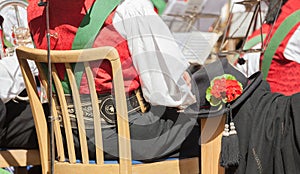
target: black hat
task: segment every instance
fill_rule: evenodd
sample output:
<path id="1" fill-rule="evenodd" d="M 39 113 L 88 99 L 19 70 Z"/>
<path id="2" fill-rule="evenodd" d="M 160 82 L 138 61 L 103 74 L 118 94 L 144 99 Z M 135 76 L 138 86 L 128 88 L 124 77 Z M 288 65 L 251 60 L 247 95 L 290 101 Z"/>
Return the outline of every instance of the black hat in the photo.
<path id="1" fill-rule="evenodd" d="M 236 79 L 238 81 L 242 84 L 244 90 L 246 88 L 249 82 L 249 79 L 244 76 L 241 72 L 236 69 L 229 63 L 228 62 L 226 58 L 222 58 L 210 64 L 206 65 L 205 65 L 200 69 L 192 74 L 192 91 L 195 95 L 198 102 L 186 108 L 185 113 L 188 113 L 197 114 L 201 117 L 210 117 L 222 115 L 225 111 L 226 108 L 224 104 L 221 109 L 219 106 L 211 106 L 209 102 L 209 101 L 206 100 L 206 91 L 207 89 L 210 85 L 210 83 L 215 77 L 227 74 L 233 75 Z M 232 104 L 236 102 L 234 101 L 233 100 Z"/>

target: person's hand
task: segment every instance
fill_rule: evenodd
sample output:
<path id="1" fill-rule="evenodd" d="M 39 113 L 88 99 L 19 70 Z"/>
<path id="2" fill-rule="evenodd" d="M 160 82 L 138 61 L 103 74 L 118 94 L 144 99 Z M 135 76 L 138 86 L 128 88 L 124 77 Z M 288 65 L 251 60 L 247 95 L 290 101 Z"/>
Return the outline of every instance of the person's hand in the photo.
<path id="1" fill-rule="evenodd" d="M 191 78 L 188 72 L 186 70 L 183 74 L 183 78 L 190 89 L 191 89 Z"/>

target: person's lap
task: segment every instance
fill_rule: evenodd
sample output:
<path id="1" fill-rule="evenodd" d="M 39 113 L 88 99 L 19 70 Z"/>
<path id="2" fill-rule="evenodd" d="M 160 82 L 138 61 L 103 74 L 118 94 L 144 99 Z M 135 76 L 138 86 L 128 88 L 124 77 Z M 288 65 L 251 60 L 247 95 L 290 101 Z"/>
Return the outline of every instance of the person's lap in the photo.
<path id="1" fill-rule="evenodd" d="M 169 157 L 176 157 L 185 158 L 199 156 L 200 152 L 199 137 L 200 139 L 200 129 L 196 118 L 178 112 L 174 109 L 168 108 L 161 106 L 156 106 L 151 108 L 151 110 L 146 113 L 141 113 L 137 112 L 129 116 L 132 153 L 132 157 L 134 160 L 151 161 Z M 116 127 L 112 128 L 102 128 L 105 157 L 107 159 L 117 159 L 118 155 L 118 137 Z M 93 160 L 95 157 L 95 148 L 93 130 L 87 130 L 87 138 L 89 146 L 90 156 Z M 76 130 L 74 130 L 75 140 L 76 144 L 78 144 L 78 135 Z M 77 153 L 80 152 L 78 145 L 77 147 Z"/>

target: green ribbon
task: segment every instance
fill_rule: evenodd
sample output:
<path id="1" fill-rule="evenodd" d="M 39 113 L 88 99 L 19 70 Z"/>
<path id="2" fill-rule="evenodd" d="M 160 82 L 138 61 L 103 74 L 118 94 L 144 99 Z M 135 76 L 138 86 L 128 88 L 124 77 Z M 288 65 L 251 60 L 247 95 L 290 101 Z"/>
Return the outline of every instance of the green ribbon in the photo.
<path id="1" fill-rule="evenodd" d="M 300 10 L 297 10 L 291 14 L 281 23 L 279 27 L 274 34 L 271 39 L 264 53 L 264 57 L 262 61 L 262 69 L 263 79 L 266 80 L 274 54 L 275 54 L 278 47 L 289 32 L 300 20 Z"/>

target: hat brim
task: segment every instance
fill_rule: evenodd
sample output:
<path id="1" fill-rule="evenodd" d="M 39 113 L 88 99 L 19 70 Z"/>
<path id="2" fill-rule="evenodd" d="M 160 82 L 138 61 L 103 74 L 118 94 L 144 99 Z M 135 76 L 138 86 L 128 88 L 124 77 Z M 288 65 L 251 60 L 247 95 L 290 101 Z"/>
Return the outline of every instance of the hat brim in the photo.
<path id="1" fill-rule="evenodd" d="M 228 112 L 229 108 L 224 105 L 220 107 L 214 107 L 209 105 L 205 106 L 199 105 L 199 103 L 196 103 L 186 108 L 184 111 L 185 114 L 190 114 L 194 116 L 196 115 L 201 118 L 216 117 Z M 237 107 L 250 96 L 257 87 L 261 82 L 262 80 L 262 76 L 261 72 L 257 72 L 248 78 L 245 79 L 247 79 L 247 83 L 243 85 L 244 87 L 243 93 L 235 100 L 234 101 L 230 103 L 230 109 L 233 109 Z M 232 74 L 235 75 L 237 74 Z M 203 100 L 203 95 L 202 98 Z"/>

